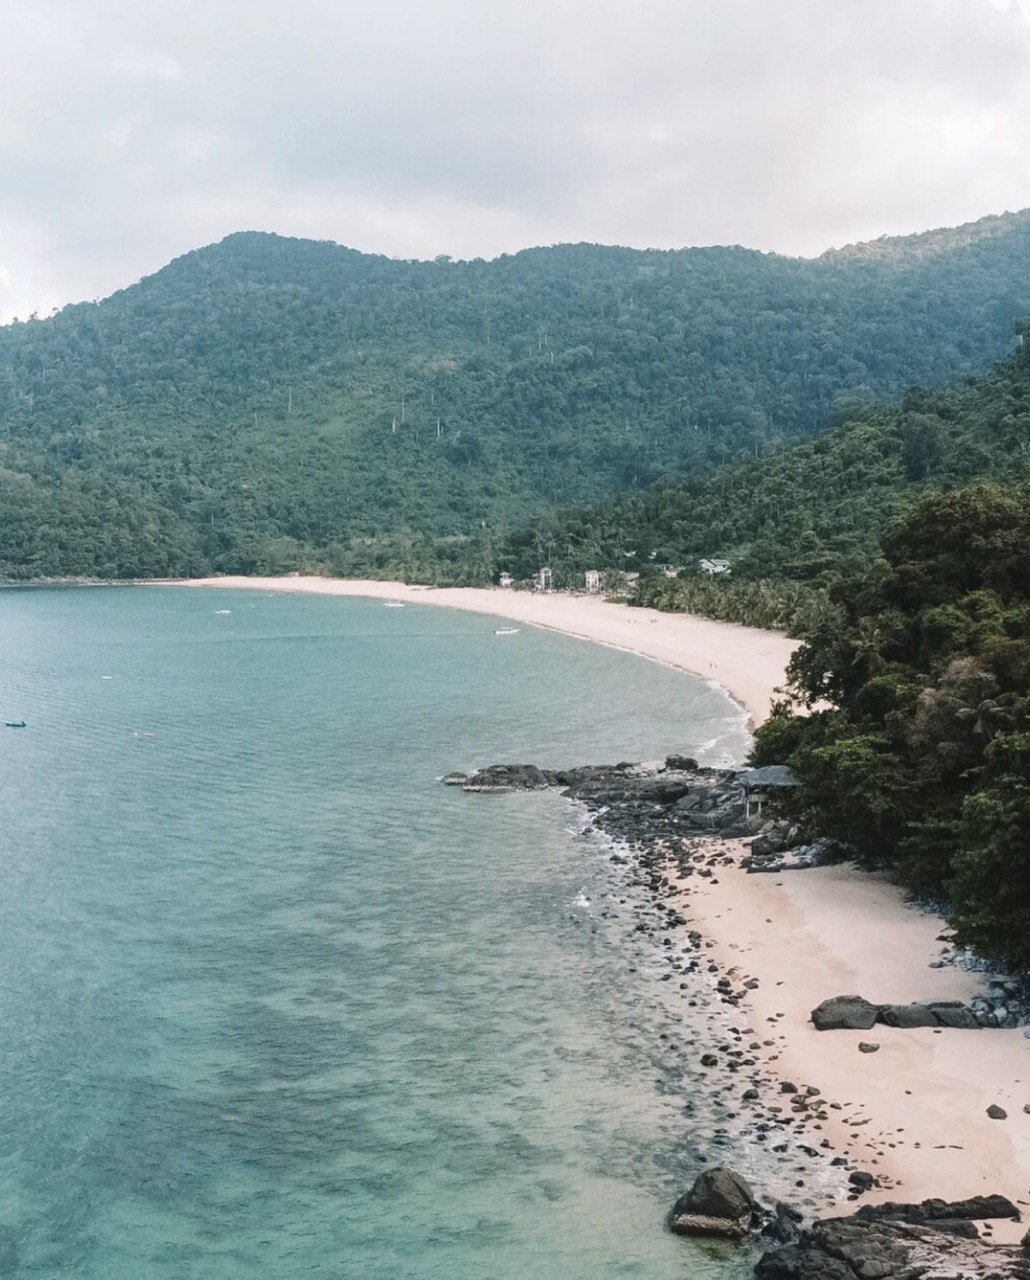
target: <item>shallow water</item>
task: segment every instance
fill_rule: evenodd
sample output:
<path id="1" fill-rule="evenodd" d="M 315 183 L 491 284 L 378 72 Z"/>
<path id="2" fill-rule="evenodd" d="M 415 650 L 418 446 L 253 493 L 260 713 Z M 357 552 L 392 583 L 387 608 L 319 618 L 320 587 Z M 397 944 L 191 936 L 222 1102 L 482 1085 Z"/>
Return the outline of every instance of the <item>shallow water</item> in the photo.
<path id="1" fill-rule="evenodd" d="M 718 690 L 641 660 L 533 629 L 497 638 L 492 619 L 428 608 L 386 609 L 371 601 L 158 588 L 8 591 L 0 595 L 0 720 L 27 720 L 26 730 L 0 730 L 0 1276 L 81 1280 L 234 1280 L 238 1277 L 466 1280 L 729 1277 L 746 1264 L 734 1250 L 677 1240 L 660 1229 L 669 1199 L 692 1169 L 689 1124 L 654 1037 L 669 1020 L 648 965 L 629 964 L 620 933 L 595 908 L 611 887 L 610 850 L 578 829 L 575 810 L 556 794 L 472 798 L 435 782 L 442 772 L 502 758 L 554 764 L 699 752 L 711 764 L 741 756 L 746 742 L 740 714 Z"/>

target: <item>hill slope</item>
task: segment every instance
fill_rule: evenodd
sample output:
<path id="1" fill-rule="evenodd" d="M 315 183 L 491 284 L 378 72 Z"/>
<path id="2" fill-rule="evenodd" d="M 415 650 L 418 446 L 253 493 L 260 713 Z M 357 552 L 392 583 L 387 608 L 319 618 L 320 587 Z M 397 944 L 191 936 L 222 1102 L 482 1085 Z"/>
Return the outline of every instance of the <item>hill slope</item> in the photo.
<path id="1" fill-rule="evenodd" d="M 525 519 L 772 450 L 886 394 L 982 370 L 1006 342 L 1014 319 L 1030 313 L 1030 214 L 1023 213 L 909 240 L 886 241 L 804 262 L 732 247 L 662 252 L 578 245 L 528 251 L 491 262 L 400 262 L 330 245 L 247 232 L 191 254 L 99 304 L 74 305 L 49 319 L 0 329 L 0 572 L 15 576 L 94 572 L 109 576 L 288 568 L 319 562 L 347 572 L 485 572 L 492 560 L 491 540 Z"/>
<path id="2" fill-rule="evenodd" d="M 661 483 L 628 498 L 537 521 L 510 537 L 500 551 L 499 566 L 525 577 L 546 561 L 555 566 L 560 580 L 591 566 L 647 567 L 648 562 L 696 565 L 699 556 L 728 556 L 734 581 L 765 579 L 826 585 L 863 569 L 875 553 L 885 528 L 929 489 L 952 489 L 982 478 L 1011 483 L 1030 480 L 1030 344 L 1021 341 L 1017 353 L 982 377 L 935 391 L 907 391 L 898 403 L 865 410 L 820 435 L 753 462 L 727 466 L 693 481 Z M 648 587 L 648 603 L 672 602 L 678 588 L 662 579 Z"/>

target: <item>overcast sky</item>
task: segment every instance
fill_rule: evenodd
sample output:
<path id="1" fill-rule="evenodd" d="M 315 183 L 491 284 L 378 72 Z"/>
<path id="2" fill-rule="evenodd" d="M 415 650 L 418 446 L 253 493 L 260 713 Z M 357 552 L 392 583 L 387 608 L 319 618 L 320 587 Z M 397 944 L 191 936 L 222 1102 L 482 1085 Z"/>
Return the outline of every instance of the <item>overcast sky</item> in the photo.
<path id="1" fill-rule="evenodd" d="M 106 294 L 186 251 L 245 228 L 327 239 L 396 256 L 492 256 L 532 245 L 581 240 L 663 247 L 730 242 L 805 256 L 854 240 L 957 223 L 1030 204 L 1030 0 L 362 0 L 9 0 L 0 23 L 0 318 Z"/>

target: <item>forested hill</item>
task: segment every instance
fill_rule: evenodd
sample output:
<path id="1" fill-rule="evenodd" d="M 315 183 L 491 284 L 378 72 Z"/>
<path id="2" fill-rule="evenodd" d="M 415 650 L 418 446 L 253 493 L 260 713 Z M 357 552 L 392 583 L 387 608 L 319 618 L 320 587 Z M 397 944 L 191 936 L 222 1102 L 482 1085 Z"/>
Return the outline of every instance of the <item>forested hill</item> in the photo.
<path id="1" fill-rule="evenodd" d="M 723 467 L 699 480 L 660 483 L 615 503 L 600 504 L 529 523 L 502 545 L 497 566 L 525 577 L 543 563 L 551 564 L 561 581 L 571 581 L 582 569 L 604 565 L 646 570 L 648 565 L 683 564 L 696 575 L 699 557 L 728 557 L 734 582 L 768 580 L 826 586 L 865 569 L 891 521 L 908 511 L 927 489 L 954 489 L 975 481 L 1030 482 L 1030 338 L 1019 335 L 1016 353 L 981 377 L 935 390 L 909 390 L 896 402 L 861 411 L 824 433 L 756 461 Z M 718 604 L 716 584 L 707 584 L 704 600 L 686 583 L 677 584 L 659 576 L 646 590 L 647 602 L 702 610 Z"/>
<path id="2" fill-rule="evenodd" d="M 1010 339 L 1014 319 L 1030 314 L 1030 212 L 800 260 L 733 248 L 649 251 L 581 245 L 532 250 L 491 261 L 398 262 L 327 244 L 247 232 L 184 256 L 141 283 L 101 301 L 0 330 L 0 573 L 12 576 L 94 573 L 115 576 L 324 566 L 354 573 L 483 573 L 493 562 L 497 541 L 522 520 L 645 486 L 659 478 L 759 456 L 912 384 L 935 385 L 985 368 Z"/>

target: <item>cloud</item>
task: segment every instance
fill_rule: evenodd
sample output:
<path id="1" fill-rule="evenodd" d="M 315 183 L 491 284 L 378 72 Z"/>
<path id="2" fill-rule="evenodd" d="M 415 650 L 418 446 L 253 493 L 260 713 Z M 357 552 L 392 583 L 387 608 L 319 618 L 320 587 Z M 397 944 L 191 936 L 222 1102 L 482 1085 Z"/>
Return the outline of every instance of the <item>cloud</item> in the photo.
<path id="1" fill-rule="evenodd" d="M 352 0 L 250 0 L 245 6 L 223 0 L 35 0 L 9 18 L 0 56 L 5 103 L 0 121 L 0 316 L 39 310 L 120 287 L 183 251 L 246 227 L 326 238 L 397 256 L 486 256 L 561 239 L 669 247 L 718 241 L 805 255 L 850 240 L 953 223 L 1030 203 L 1030 0 L 636 0 L 383 0 L 375 7 Z"/>

